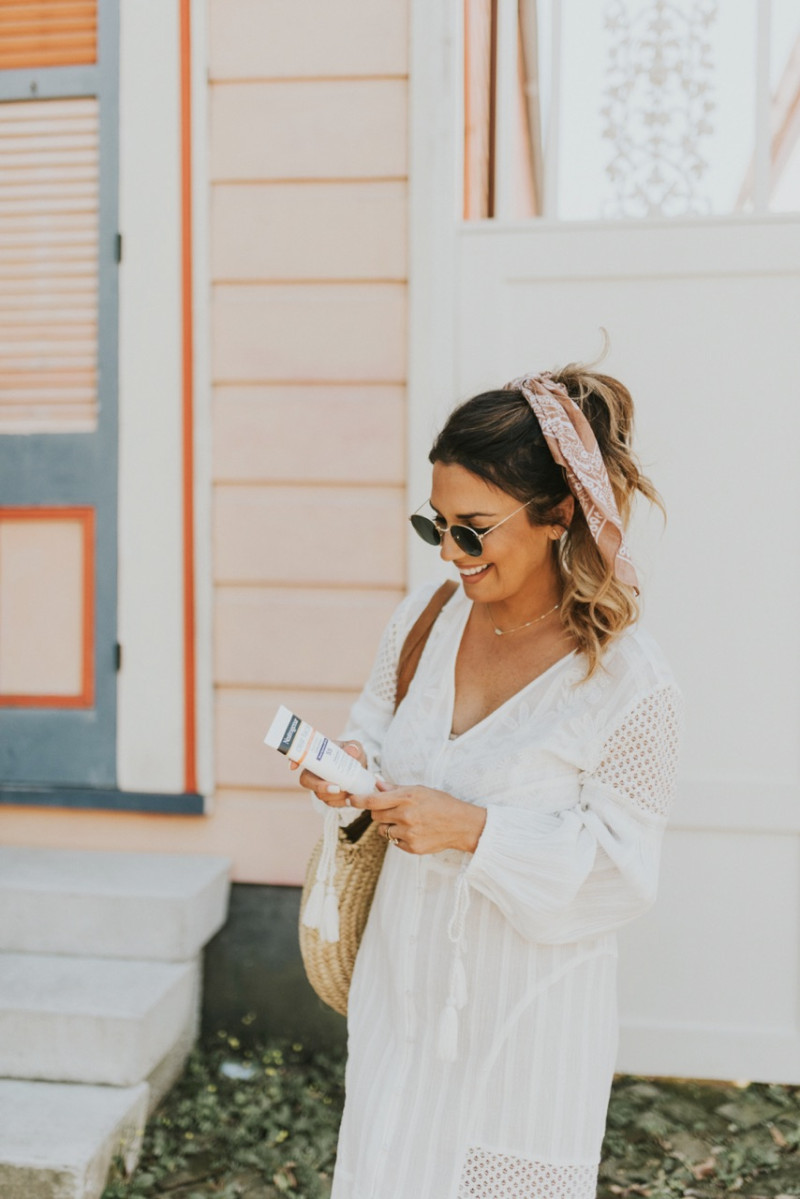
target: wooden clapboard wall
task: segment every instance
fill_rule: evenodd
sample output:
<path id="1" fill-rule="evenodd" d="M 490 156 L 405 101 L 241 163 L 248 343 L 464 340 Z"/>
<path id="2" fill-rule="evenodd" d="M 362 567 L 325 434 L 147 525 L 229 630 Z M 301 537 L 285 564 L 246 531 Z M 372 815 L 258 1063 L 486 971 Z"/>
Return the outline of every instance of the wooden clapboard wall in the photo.
<path id="1" fill-rule="evenodd" d="M 258 0 L 213 0 L 209 8 L 214 527 L 216 735 L 216 811 L 241 830 L 235 877 L 247 882 L 298 883 L 311 843 L 318 834 L 318 819 L 280 760 L 261 741 L 278 702 L 287 702 L 334 736 L 342 728 L 351 702 L 366 678 L 384 624 L 403 593 L 405 578 L 404 404 L 406 365 L 407 48 L 409 7 L 405 0 L 267 5 Z"/>

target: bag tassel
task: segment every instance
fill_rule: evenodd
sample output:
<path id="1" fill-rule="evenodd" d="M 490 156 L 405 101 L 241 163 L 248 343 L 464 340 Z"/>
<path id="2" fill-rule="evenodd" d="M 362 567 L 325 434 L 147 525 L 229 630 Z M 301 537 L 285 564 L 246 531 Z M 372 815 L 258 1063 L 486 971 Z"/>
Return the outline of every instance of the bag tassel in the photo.
<path id="1" fill-rule="evenodd" d="M 334 885 L 329 883 L 326 888 L 323 906 L 322 920 L 319 931 L 321 940 L 327 942 L 339 942 L 339 918 L 338 897 Z"/>
<path id="2" fill-rule="evenodd" d="M 311 891 L 303 913 L 302 923 L 306 928 L 317 930 L 321 929 L 325 891 L 324 886 L 320 881 L 316 881 Z"/>
<path id="3" fill-rule="evenodd" d="M 326 813 L 323 834 L 323 845 L 316 871 L 315 882 L 304 910 L 302 922 L 305 927 L 318 931 L 321 940 L 327 942 L 337 942 L 339 938 L 339 926 L 338 897 L 335 889 L 336 849 L 339 832 L 339 822 L 337 812 L 332 809 Z"/>

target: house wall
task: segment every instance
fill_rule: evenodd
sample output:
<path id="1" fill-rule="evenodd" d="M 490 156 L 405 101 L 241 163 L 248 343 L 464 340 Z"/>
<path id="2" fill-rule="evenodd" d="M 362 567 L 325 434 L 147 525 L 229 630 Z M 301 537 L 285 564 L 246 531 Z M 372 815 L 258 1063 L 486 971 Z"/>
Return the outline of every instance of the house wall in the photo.
<path id="1" fill-rule="evenodd" d="M 215 0 L 210 7 L 211 129 L 211 221 L 216 738 L 217 804 L 253 813 L 263 832 L 263 864 L 247 875 L 260 881 L 295 882 L 307 847 L 310 818 L 306 798 L 288 783 L 287 764 L 262 746 L 264 732 L 279 701 L 335 733 L 370 666 L 378 636 L 404 585 L 404 386 L 406 367 L 407 16 L 404 2 L 376 7 L 367 0 L 341 0 L 334 4 Z"/>
<path id="2" fill-rule="evenodd" d="M 213 615 L 213 796 L 203 817 L 5 808 L 4 843 L 226 853 L 240 882 L 297 884 L 319 823 L 279 759 L 261 744 L 277 702 L 285 702 L 335 734 L 368 671 L 379 633 L 404 588 L 408 34 L 408 0 L 377 6 L 369 0 L 341 0 L 321 6 L 311 0 L 210 0 L 206 8 L 208 60 L 208 229 L 210 288 L 209 350 L 212 403 L 210 436 Z"/>

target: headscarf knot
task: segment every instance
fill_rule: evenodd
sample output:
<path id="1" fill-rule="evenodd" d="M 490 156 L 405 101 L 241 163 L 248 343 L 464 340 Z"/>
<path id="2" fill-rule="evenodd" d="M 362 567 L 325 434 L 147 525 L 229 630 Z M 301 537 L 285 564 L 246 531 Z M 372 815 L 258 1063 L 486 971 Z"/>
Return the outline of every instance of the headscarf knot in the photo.
<path id="1" fill-rule="evenodd" d="M 565 469 L 570 490 L 581 507 L 591 534 L 603 558 L 612 568 L 617 579 L 639 591 L 637 575 L 625 541 L 622 523 L 606 466 L 590 423 L 562 384 L 556 381 L 548 371 L 535 375 L 525 375 L 506 384 L 505 390 L 519 390 L 533 410 L 554 460 Z"/>

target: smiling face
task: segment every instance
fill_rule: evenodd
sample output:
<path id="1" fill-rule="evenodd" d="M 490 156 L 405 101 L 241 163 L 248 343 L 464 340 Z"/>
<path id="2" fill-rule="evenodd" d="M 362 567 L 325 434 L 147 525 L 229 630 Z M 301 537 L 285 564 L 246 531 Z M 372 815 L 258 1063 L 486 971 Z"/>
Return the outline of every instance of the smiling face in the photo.
<path id="1" fill-rule="evenodd" d="M 531 524 L 524 509 L 514 513 L 521 506 L 518 499 L 459 465 L 435 462 L 431 499 L 439 528 L 456 524 L 465 525 L 480 533 L 506 520 L 483 539 L 481 557 L 471 557 L 457 546 L 449 534 L 444 535 L 440 551 L 442 558 L 453 563 L 458 570 L 467 595 L 477 602 L 498 604 L 516 599 L 534 601 L 560 591 L 560 579 L 555 550 L 555 531 L 551 524 L 540 526 Z M 568 501 L 569 512 L 559 510 L 568 524 L 571 514 L 571 501 Z"/>

